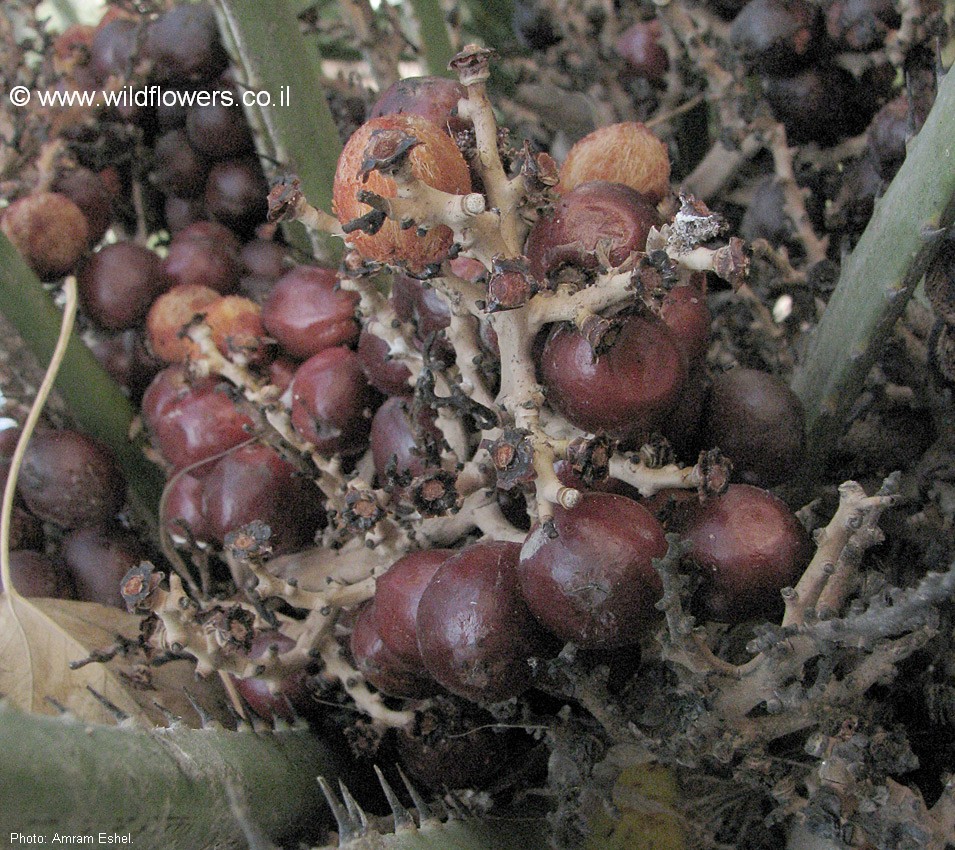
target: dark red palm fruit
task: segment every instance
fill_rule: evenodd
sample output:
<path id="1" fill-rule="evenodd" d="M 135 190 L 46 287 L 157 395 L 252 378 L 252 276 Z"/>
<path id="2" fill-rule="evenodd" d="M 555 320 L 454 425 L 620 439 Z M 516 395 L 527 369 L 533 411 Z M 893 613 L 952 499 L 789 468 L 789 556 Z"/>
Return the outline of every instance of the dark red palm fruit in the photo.
<path id="1" fill-rule="evenodd" d="M 807 0 L 750 0 L 733 21 L 730 33 L 731 43 L 749 67 L 761 73 L 786 74 L 805 67 L 815 60 L 823 50 L 825 43 L 819 7 Z"/>
<path id="2" fill-rule="evenodd" d="M 543 626 L 564 641 L 573 641 L 584 648 L 608 648 L 637 644 L 657 618 L 655 606 L 662 596 L 662 584 L 651 559 L 664 557 L 668 548 L 662 526 L 643 506 L 622 496 L 589 492 L 572 511 L 556 507 L 554 520 L 557 536 L 552 538 L 538 522 L 531 530 L 522 548 L 518 575 L 524 600 Z"/>
<path id="3" fill-rule="evenodd" d="M 41 280 L 51 280 L 70 273 L 88 248 L 89 226 L 81 209 L 65 195 L 54 192 L 36 192 L 15 201 L 0 213 L 0 229 L 25 261 Z"/>
<path id="4" fill-rule="evenodd" d="M 423 670 L 424 665 L 417 642 L 416 621 L 418 607 L 422 593 L 440 566 L 456 552 L 448 549 L 416 550 L 404 556 L 391 565 L 387 571 L 376 579 L 374 614 L 376 630 L 384 646 L 400 660 Z"/>
<path id="5" fill-rule="evenodd" d="M 292 401 L 291 420 L 296 431 L 324 454 L 351 454 L 361 450 L 365 446 L 370 423 L 366 411 L 372 400 L 371 392 L 357 357 L 351 350 L 341 347 L 331 347 L 317 353 L 303 363 L 297 370 L 291 386 Z"/>
<path id="6" fill-rule="evenodd" d="M 724 494 L 693 505 L 689 518 L 681 531 L 690 546 L 687 558 L 700 572 L 702 583 L 694 601 L 704 616 L 715 621 L 735 623 L 754 618 L 774 619 L 782 606 L 780 590 L 795 583 L 808 563 L 812 548 L 808 535 L 796 517 L 783 502 L 767 491 L 745 484 L 732 484 Z"/>
<path id="7" fill-rule="evenodd" d="M 285 356 L 278 356 L 268 365 L 269 381 L 283 392 L 289 388 L 294 378 L 295 372 L 300 364 L 299 362 Z"/>
<path id="8" fill-rule="evenodd" d="M 18 480 L 18 488 L 29 510 L 40 518 L 66 528 L 71 528 L 108 521 L 119 511 L 125 502 L 126 486 L 121 470 L 112 452 L 107 446 L 83 433 L 67 429 L 51 430 L 35 432 L 28 444 Z"/>
<path id="9" fill-rule="evenodd" d="M 144 397 L 143 410 L 160 452 L 175 469 L 179 470 L 227 450 L 248 439 L 252 426 L 251 419 L 240 412 L 226 392 L 217 388 L 217 381 L 213 378 L 199 379 L 183 392 L 171 394 L 166 399 L 167 387 L 159 386 L 152 397 L 147 398 L 161 376 L 161 372 Z M 193 471 L 193 475 L 203 477 L 210 470 L 204 468 Z M 163 379 L 163 383 L 176 384 L 175 376 Z M 151 413 L 161 404 L 161 413 Z"/>
<path id="10" fill-rule="evenodd" d="M 134 535 L 120 528 L 109 525 L 99 524 L 74 530 L 64 537 L 61 550 L 61 557 L 73 580 L 77 599 L 128 610 L 120 590 L 123 577 L 134 567 L 149 557 L 147 550 Z"/>
<path id="11" fill-rule="evenodd" d="M 518 760 L 523 764 L 527 757 L 530 738 L 523 731 L 503 726 L 492 715 L 466 703 L 445 696 L 434 699 L 428 707 L 416 713 L 415 724 L 394 732 L 394 739 L 397 758 L 403 770 L 416 785 L 442 793 L 449 789 L 478 789 L 486 787 L 497 777 L 502 777 Z"/>
<path id="12" fill-rule="evenodd" d="M 211 167 L 209 158 L 189 144 L 185 131 L 181 128 L 171 130 L 165 133 L 156 140 L 154 148 L 154 162 L 151 178 L 156 187 L 165 194 L 185 199 L 196 198 L 204 193 L 206 180 Z"/>
<path id="13" fill-rule="evenodd" d="M 850 50 L 861 51 L 873 49 L 880 45 L 888 31 L 899 26 L 899 17 L 895 4 L 890 0 L 832 0 L 826 11 L 826 32 L 834 42 Z"/>
<path id="14" fill-rule="evenodd" d="M 209 305 L 206 315 L 206 321 L 210 328 L 213 341 L 221 353 L 231 360 L 259 366 L 272 356 L 274 345 L 269 342 L 266 330 L 262 322 L 260 306 L 250 299 L 236 295 L 222 296 Z"/>
<path id="15" fill-rule="evenodd" d="M 255 238 L 245 243 L 240 250 L 240 258 L 247 273 L 257 275 L 272 280 L 276 280 L 285 274 L 289 269 L 290 260 L 287 248 L 278 242 L 268 239 Z"/>
<path id="16" fill-rule="evenodd" d="M 677 457 L 689 462 L 695 462 L 701 450 L 705 447 L 703 439 L 703 416 L 710 385 L 710 380 L 705 358 L 701 357 L 689 364 L 687 378 L 683 386 L 679 402 L 660 427 L 660 432 L 670 443 Z"/>
<path id="17" fill-rule="evenodd" d="M 146 320 L 146 330 L 150 348 L 154 355 L 165 363 L 181 363 L 199 354 L 198 345 L 184 334 L 184 329 L 198 315 L 205 315 L 211 306 L 222 297 L 214 289 L 196 284 L 183 284 L 175 286 L 155 299 L 149 308 Z"/>
<path id="18" fill-rule="evenodd" d="M 411 400 L 400 396 L 393 396 L 385 401 L 376 411 L 371 424 L 370 440 L 375 469 L 380 483 L 386 482 L 389 470 L 397 474 L 423 475 L 429 466 L 425 449 L 426 441 L 436 442 L 440 446 L 443 438 L 434 421 L 434 413 L 430 408 L 422 407 L 413 422 Z"/>
<path id="19" fill-rule="evenodd" d="M 212 79 L 226 69 L 228 57 L 220 42 L 214 14 L 211 7 L 205 3 L 176 5 L 148 25 L 142 54 L 153 62 L 153 74 L 162 82 L 195 82 Z"/>
<path id="20" fill-rule="evenodd" d="M 165 519 L 164 528 L 173 538 L 189 539 L 190 535 L 195 542 L 211 542 L 215 537 L 211 525 L 203 513 L 203 495 L 204 481 L 185 472 L 177 475 L 167 486 L 165 498 Z"/>
<path id="21" fill-rule="evenodd" d="M 239 233 L 248 236 L 253 235 L 255 226 L 265 221 L 267 209 L 268 184 L 256 157 L 244 157 L 219 161 L 211 169 L 206 179 L 204 200 L 207 212 L 213 219 L 222 223 Z"/>
<path id="22" fill-rule="evenodd" d="M 133 401 L 138 401 L 161 367 L 161 363 L 148 352 L 143 334 L 140 329 L 128 329 L 118 334 L 98 340 L 91 348 L 97 359 L 115 381 L 126 390 Z"/>
<path id="23" fill-rule="evenodd" d="M 517 543 L 489 541 L 470 545 L 441 565 L 421 595 L 416 620 L 416 629 L 421 656 L 428 670 L 440 684 L 453 693 L 476 702 L 494 703 L 519 695 L 532 685 L 529 658 L 546 650 L 547 640 L 521 596 L 517 575 L 521 546 Z"/>
<path id="24" fill-rule="evenodd" d="M 9 550 L 41 550 L 44 543 L 43 523 L 27 510 L 18 491 L 16 491 L 11 517 Z M 0 493 L 4 490 L 7 483 L 11 461 L 22 431 L 19 427 L 11 427 L 0 430 Z"/>
<path id="25" fill-rule="evenodd" d="M 65 196 L 74 202 L 86 218 L 88 229 L 88 240 L 90 245 L 95 245 L 101 241 L 113 220 L 113 207 L 115 195 L 100 175 L 86 168 L 79 167 L 58 176 L 52 187 L 53 191 Z"/>
<path id="26" fill-rule="evenodd" d="M 325 515 L 320 492 L 314 483 L 299 475 L 293 466 L 281 458 L 275 450 L 266 445 L 250 444 L 236 449 L 219 460 L 203 482 L 202 512 L 217 540 L 222 543 L 228 533 L 255 520 L 263 521 L 271 530 L 269 543 L 274 553 L 281 554 L 297 550 L 313 540 L 315 532 L 324 522 Z"/>
<path id="27" fill-rule="evenodd" d="M 669 67 L 669 57 L 661 42 L 661 25 L 658 19 L 654 18 L 650 20 L 638 22 L 625 29 L 616 40 L 614 48 L 616 52 L 626 63 L 632 72 L 653 82 L 663 82 Z"/>
<path id="28" fill-rule="evenodd" d="M 220 222 L 198 221 L 177 233 L 170 244 L 167 255 L 163 262 L 164 273 L 177 285 L 190 284 L 208 287 L 221 294 L 229 294 L 235 291 L 242 271 L 242 265 L 239 258 L 240 242 L 234 232 Z"/>
<path id="29" fill-rule="evenodd" d="M 139 325 L 145 317 L 153 300 L 166 289 L 169 282 L 162 270 L 162 262 L 159 256 L 147 248 L 132 242 L 120 241 L 102 247 L 83 263 L 77 274 L 78 292 L 85 311 L 100 327 L 110 330 L 122 330 Z"/>
<path id="30" fill-rule="evenodd" d="M 659 315 L 689 363 L 696 361 L 705 355 L 709 340 L 712 317 L 705 296 L 697 287 L 689 285 L 680 285 L 672 288 L 663 298 Z"/>
<path id="31" fill-rule="evenodd" d="M 396 181 L 376 170 L 366 175 L 361 172 L 366 158 L 366 149 L 375 132 L 397 130 L 420 142 L 408 154 L 413 175 L 435 189 L 455 194 L 468 194 L 471 190 L 470 170 L 455 143 L 440 127 L 417 115 L 382 115 L 365 123 L 348 140 L 339 159 L 335 177 L 333 210 L 343 225 L 368 213 L 371 207 L 358 201 L 357 194 L 360 190 L 372 191 L 383 197 L 394 197 L 397 191 Z M 444 225 L 435 226 L 423 236 L 418 236 L 416 228 L 403 228 L 398 221 L 386 220 L 374 235 L 355 230 L 348 239 L 365 259 L 406 266 L 413 270 L 419 270 L 445 258 L 453 240 L 453 232 Z"/>
<path id="32" fill-rule="evenodd" d="M 368 381 L 374 388 L 387 395 L 412 395 L 414 387 L 409 383 L 411 372 L 402 361 L 390 358 L 390 348 L 388 343 L 367 329 L 363 329 L 360 334 L 356 351 Z"/>
<path id="33" fill-rule="evenodd" d="M 357 670 L 373 686 L 384 693 L 395 697 L 420 698 L 430 696 L 436 692 L 436 685 L 422 665 L 410 663 L 399 658 L 383 642 L 377 630 L 375 614 L 375 600 L 368 600 L 359 608 L 350 638 L 350 651 Z"/>
<path id="34" fill-rule="evenodd" d="M 775 486 L 792 477 L 805 460 L 805 428 L 803 407 L 799 398 L 782 379 L 768 373 L 737 367 L 714 378 L 707 398 L 703 423 L 703 435 L 708 445 L 715 446 L 733 462 L 735 479 L 764 488 Z"/>
<path id="35" fill-rule="evenodd" d="M 418 115 L 452 134 L 471 128 L 472 124 L 458 114 L 458 102 L 468 97 L 466 88 L 458 82 L 446 77 L 425 76 L 404 78 L 394 83 L 382 93 L 369 112 L 369 120 L 385 115 L 402 114 Z"/>
<path id="36" fill-rule="evenodd" d="M 431 335 L 450 326 L 451 317 L 450 308 L 447 302 L 433 287 L 425 286 L 422 282 L 403 275 L 396 275 L 392 282 L 392 302 L 396 313 L 402 321 L 413 322 L 416 326 L 418 339 L 424 341 Z"/>
<path id="37" fill-rule="evenodd" d="M 28 549 L 10 551 L 10 569 L 13 586 L 23 597 L 38 598 L 76 599 L 68 573 L 44 553 Z M 4 592 L 3 583 L 0 576 L 0 593 Z"/>
<path id="38" fill-rule="evenodd" d="M 111 76 L 119 76 L 125 81 L 130 74 L 137 50 L 137 43 L 139 35 L 139 23 L 133 19 L 125 17 L 115 17 L 96 28 L 90 47 L 90 59 L 89 66 L 99 84 Z"/>
<path id="39" fill-rule="evenodd" d="M 262 309 L 262 319 L 266 328 L 288 354 L 299 359 L 306 359 L 327 348 L 351 345 L 359 336 L 359 326 L 355 316 L 359 295 L 339 288 L 337 274 L 333 270 L 310 266 L 297 266 L 284 274 L 275 284 Z"/>
<path id="40" fill-rule="evenodd" d="M 295 722 L 296 716 L 309 717 L 316 705 L 308 684 L 309 674 L 306 668 L 288 675 L 279 681 L 274 692 L 266 680 L 255 678 L 242 679 L 230 674 L 237 690 L 255 714 L 271 724 L 279 719 L 289 723 Z M 279 653 L 287 652 L 295 647 L 295 642 L 282 632 L 265 630 L 255 634 L 247 657 L 253 660 L 265 658 L 274 649 Z"/>
<path id="41" fill-rule="evenodd" d="M 142 417 L 148 428 L 155 429 L 161 416 L 176 403 L 190 393 L 196 384 L 214 386 L 216 379 L 209 377 L 194 380 L 183 366 L 175 365 L 160 370 L 150 383 L 143 395 L 140 407 Z"/>
<path id="42" fill-rule="evenodd" d="M 573 326 L 565 324 L 555 326 L 546 340 L 541 360 L 543 381 L 548 403 L 574 425 L 589 432 L 605 431 L 620 438 L 627 438 L 658 428 L 677 403 L 687 376 L 687 364 L 671 332 L 659 319 L 632 316 L 624 319 L 617 340 L 607 352 L 597 358 L 585 337 Z"/>
<path id="43" fill-rule="evenodd" d="M 189 108 L 186 117 L 185 127 L 189 142 L 195 149 L 206 156 L 216 160 L 229 158 L 252 152 L 254 148 L 253 138 L 237 95 L 230 91 L 225 99 L 220 91 L 212 91 L 210 101 L 204 105 L 197 104 Z"/>
<path id="44" fill-rule="evenodd" d="M 265 303 L 271 293 L 275 283 L 275 279 L 265 277 L 255 274 L 245 274 L 240 278 L 238 289 L 239 294 L 261 306 Z"/>
<path id="45" fill-rule="evenodd" d="M 582 184 L 562 195 L 552 211 L 541 216 L 529 234 L 525 249 L 532 275 L 542 282 L 562 267 L 569 266 L 587 270 L 596 270 L 603 264 L 611 268 L 621 265 L 633 252 L 644 251 L 650 228 L 660 224 L 660 219 L 655 204 L 647 197 L 623 184 L 596 180 Z"/>
<path id="46" fill-rule="evenodd" d="M 784 124 L 789 142 L 800 143 L 815 142 L 821 145 L 831 145 L 846 136 L 861 133 L 867 126 L 877 104 L 863 94 L 860 85 L 849 71 L 836 65 L 823 64 L 814 66 L 791 76 L 768 76 L 763 79 L 763 89 L 777 119 Z"/>
<path id="47" fill-rule="evenodd" d="M 185 199 L 167 195 L 164 200 L 164 216 L 167 229 L 174 237 L 195 223 L 203 221 L 205 217 L 204 202 L 202 198 Z"/>

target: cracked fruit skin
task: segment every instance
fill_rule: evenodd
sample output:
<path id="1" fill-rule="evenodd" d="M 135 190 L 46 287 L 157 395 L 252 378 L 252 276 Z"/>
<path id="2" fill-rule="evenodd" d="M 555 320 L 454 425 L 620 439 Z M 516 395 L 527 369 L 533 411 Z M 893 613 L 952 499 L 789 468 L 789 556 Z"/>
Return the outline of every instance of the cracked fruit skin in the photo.
<path id="1" fill-rule="evenodd" d="M 518 572 L 522 593 L 530 609 L 545 627 L 564 641 L 573 641 L 583 648 L 612 648 L 638 643 L 656 617 L 655 605 L 662 595 L 662 584 L 651 559 L 664 557 L 668 548 L 662 526 L 643 506 L 626 497 L 605 493 L 590 492 L 573 510 L 555 507 L 554 520 L 557 536 L 551 539 L 539 522 L 532 528 L 523 546 Z"/>
<path id="2" fill-rule="evenodd" d="M 542 375 L 548 403 L 574 425 L 589 432 L 605 431 L 618 438 L 627 439 L 658 428 L 678 403 L 687 375 L 686 361 L 670 330 L 659 319 L 631 316 L 624 320 L 618 338 L 608 351 L 596 358 L 588 340 L 573 326 L 566 324 L 555 326 L 545 344 L 542 357 Z"/>
<path id="3" fill-rule="evenodd" d="M 478 703 L 494 703 L 519 695 L 531 685 L 531 669 L 527 658 L 545 644 L 537 624 L 521 595 L 516 574 L 521 548 L 517 543 L 492 541 L 470 545 L 441 566 L 421 595 L 416 616 L 416 628 L 419 650 L 428 670 L 440 684 L 453 693 Z"/>
<path id="4" fill-rule="evenodd" d="M 362 179 L 360 171 L 368 144 L 375 132 L 385 130 L 401 130 L 419 141 L 409 154 L 412 172 L 415 177 L 435 189 L 454 194 L 467 194 L 472 190 L 468 166 L 456 145 L 442 128 L 414 114 L 397 114 L 382 116 L 368 121 L 355 132 L 346 144 L 339 159 L 333 188 L 333 209 L 342 225 L 369 212 L 371 208 L 357 200 L 356 193 L 364 188 L 386 198 L 394 198 L 397 193 L 397 185 L 393 179 L 375 170 Z M 397 221 L 388 219 L 376 234 L 370 235 L 357 230 L 347 237 L 361 255 L 367 259 L 420 269 L 445 257 L 453 239 L 452 231 L 444 225 L 435 226 L 423 236 L 418 236 L 414 226 L 403 230 Z"/>

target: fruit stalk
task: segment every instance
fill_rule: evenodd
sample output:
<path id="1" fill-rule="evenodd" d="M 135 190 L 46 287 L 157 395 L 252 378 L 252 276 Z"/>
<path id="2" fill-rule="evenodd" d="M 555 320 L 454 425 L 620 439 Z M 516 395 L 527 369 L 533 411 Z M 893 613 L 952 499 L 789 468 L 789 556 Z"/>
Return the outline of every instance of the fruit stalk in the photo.
<path id="1" fill-rule="evenodd" d="M 330 748 L 320 737 L 306 730 L 285 730 L 262 735 L 210 729 L 193 729 L 180 725 L 148 730 L 89 725 L 71 718 L 28 715 L 0 705 L 0 747 L 4 754 L 2 778 L 4 805 L 0 811 L 0 829 L 4 835 L 19 833 L 44 835 L 48 841 L 54 831 L 64 834 L 132 833 L 134 846 L 143 850 L 208 847 L 237 848 L 246 846 L 243 829 L 230 808 L 229 787 L 245 805 L 248 820 L 275 840 L 290 841 L 306 823 L 313 829 L 327 823 L 329 814 L 315 778 L 319 774 L 333 778 L 340 770 Z"/>
<path id="2" fill-rule="evenodd" d="M 940 236 L 955 217 L 955 142 L 951 130 L 955 120 L 955 74 L 950 72 L 942 78 L 934 105 L 924 125 L 910 145 L 904 163 L 875 209 L 868 225 L 851 256 L 844 262 L 838 283 L 812 339 L 809 352 L 793 378 L 793 388 L 804 403 L 810 459 L 807 471 L 809 478 L 817 477 L 842 432 L 849 409 L 855 402 L 885 340 L 937 251 Z"/>

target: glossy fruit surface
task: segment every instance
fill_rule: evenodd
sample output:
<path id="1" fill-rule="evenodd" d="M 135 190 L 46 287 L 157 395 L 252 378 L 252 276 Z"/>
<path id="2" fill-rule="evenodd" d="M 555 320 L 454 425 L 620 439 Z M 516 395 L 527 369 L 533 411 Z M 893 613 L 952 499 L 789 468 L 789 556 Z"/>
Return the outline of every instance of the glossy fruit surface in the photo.
<path id="1" fill-rule="evenodd" d="M 386 647 L 400 659 L 411 664 L 424 666 L 417 641 L 416 622 L 418 607 L 422 593 L 440 566 L 457 553 L 447 549 L 428 549 L 411 552 L 399 559 L 383 574 L 376 579 L 375 604 L 375 622 L 379 636 Z"/>
<path id="2" fill-rule="evenodd" d="M 204 105 L 196 105 L 190 108 L 186 116 L 185 127 L 189 143 L 199 152 L 213 159 L 224 159 L 251 152 L 253 148 L 253 139 L 237 94 L 230 91 L 228 99 L 223 99 L 221 91 L 213 91 L 210 101 Z"/>
<path id="3" fill-rule="evenodd" d="M 76 598 L 126 610 L 127 606 L 120 591 L 121 581 L 128 571 L 150 556 L 136 537 L 123 529 L 110 525 L 99 524 L 74 530 L 64 538 L 61 551 L 63 560 L 72 577 L 76 590 Z"/>
<path id="4" fill-rule="evenodd" d="M 434 188 L 457 194 L 466 194 L 472 190 L 468 167 L 455 144 L 440 127 L 416 115 L 388 115 L 370 120 L 351 136 L 340 157 L 334 183 L 334 211 L 340 222 L 347 223 L 369 212 L 370 207 L 358 201 L 356 195 L 359 190 L 370 190 L 384 197 L 394 197 L 397 190 L 394 180 L 374 170 L 364 180 L 359 172 L 366 157 L 366 148 L 376 131 L 398 130 L 417 139 L 419 143 L 409 154 L 413 174 Z M 402 229 L 397 221 L 387 220 L 375 235 L 353 232 L 349 239 L 364 257 L 382 262 L 403 263 L 416 270 L 444 258 L 452 241 L 452 232 L 444 225 L 435 226 L 424 237 L 417 236 L 415 228 Z"/>
<path id="5" fill-rule="evenodd" d="M 699 569 L 702 582 L 696 601 L 705 616 L 721 622 L 737 622 L 751 618 L 773 619 L 781 608 L 780 590 L 797 582 L 811 555 L 811 545 L 807 534 L 798 520 L 783 502 L 767 491 L 745 484 L 734 484 L 722 495 L 693 506 L 682 533 L 691 545 L 687 557 Z"/>
<path id="6" fill-rule="evenodd" d="M 144 414 L 163 456 L 178 470 L 210 457 L 235 446 L 249 438 L 252 421 L 238 410 L 226 392 L 219 390 L 217 380 L 212 378 L 201 379 L 169 394 L 166 385 L 177 385 L 176 373 L 168 375 L 169 370 L 165 370 L 153 382 L 143 401 Z"/>
<path id="7" fill-rule="evenodd" d="M 154 72 L 158 79 L 167 82 L 188 82 L 214 78 L 226 68 L 228 58 L 219 40 L 215 17 L 211 7 L 205 3 L 177 5 L 148 25 L 143 52 L 153 62 Z"/>
<path id="8" fill-rule="evenodd" d="M 214 539 L 213 528 L 203 513 L 203 495 L 204 485 L 203 480 L 187 473 L 177 474 L 167 486 L 165 497 L 165 529 L 172 537 L 187 540 L 191 537 L 196 542 L 208 542 Z"/>
<path id="9" fill-rule="evenodd" d="M 546 341 L 542 358 L 542 374 L 548 403 L 576 426 L 589 432 L 606 431 L 621 438 L 657 428 L 677 402 L 688 371 L 685 360 L 669 329 L 660 320 L 629 316 L 624 322 L 616 342 L 606 353 L 596 358 L 589 343 L 579 331 L 568 325 L 556 326 Z"/>
<path id="10" fill-rule="evenodd" d="M 529 234 L 525 249 L 531 272 L 539 281 L 544 281 L 564 265 L 589 270 L 605 265 L 610 268 L 618 266 L 634 252 L 645 250 L 650 228 L 661 223 L 655 204 L 646 196 L 623 184 L 597 180 L 581 184 L 561 196 L 551 213 L 546 213 L 540 217 Z"/>
<path id="11" fill-rule="evenodd" d="M 599 128 L 578 141 L 570 150 L 560 170 L 560 190 L 567 192 L 588 181 L 599 180 L 624 184 L 658 202 L 669 194 L 670 159 L 666 147 L 644 124 L 637 122 L 625 122 Z"/>
<path id="12" fill-rule="evenodd" d="M 517 578 L 520 544 L 490 541 L 470 545 L 443 564 L 422 593 L 417 612 L 416 628 L 420 652 L 426 666 L 436 680 L 451 692 L 477 702 L 497 702 L 520 694 L 531 685 L 531 670 L 527 659 L 543 647 L 537 624 L 521 596 Z"/>
<path id="13" fill-rule="evenodd" d="M 178 232 L 171 243 L 163 264 L 164 272 L 176 285 L 190 284 L 208 287 L 221 294 L 228 294 L 236 289 L 242 269 L 239 257 L 240 242 L 234 233 L 222 223 L 207 221 L 197 221 Z"/>
<path id="14" fill-rule="evenodd" d="M 332 270 L 309 266 L 299 266 L 284 274 L 276 283 L 263 305 L 262 318 L 266 328 L 288 354 L 300 359 L 306 359 L 329 347 L 350 345 L 358 338 L 359 327 L 354 315 L 359 295 L 339 288 L 336 273 Z"/>
<path id="15" fill-rule="evenodd" d="M 54 191 L 67 197 L 75 203 L 85 216 L 89 228 L 88 239 L 89 243 L 94 245 L 102 239 L 113 219 L 113 207 L 115 195 L 100 175 L 86 168 L 76 168 L 58 176 L 52 187 Z"/>
<path id="16" fill-rule="evenodd" d="M 471 128 L 471 122 L 464 119 L 458 114 L 458 102 L 462 99 L 467 99 L 467 91 L 459 82 L 443 77 L 425 76 L 404 78 L 394 83 L 381 94 L 369 112 L 369 120 L 385 115 L 402 114 L 412 114 L 417 115 L 450 132 L 457 132 Z"/>
<path id="17" fill-rule="evenodd" d="M 375 613 L 375 600 L 370 600 L 362 605 L 357 614 L 350 640 L 350 650 L 357 669 L 376 689 L 393 696 L 415 698 L 425 697 L 435 692 L 436 685 L 420 663 L 409 663 L 393 653 L 382 641 L 377 629 Z"/>
<path id="18" fill-rule="evenodd" d="M 323 453 L 351 453 L 363 448 L 370 423 L 364 412 L 371 402 L 371 393 L 357 357 L 351 350 L 341 347 L 326 348 L 307 360 L 297 370 L 291 387 L 292 397 L 291 421 L 296 431 Z"/>
<path id="19" fill-rule="evenodd" d="M 18 487 L 29 509 L 39 517 L 66 529 L 110 520 L 119 510 L 125 501 L 125 481 L 114 456 L 106 446 L 80 432 L 62 429 L 38 431 L 32 436 L 28 445 L 18 481 Z"/>
<path id="20" fill-rule="evenodd" d="M 313 540 L 315 532 L 324 519 L 321 493 L 313 483 L 298 475 L 294 467 L 283 459 L 268 445 L 252 444 L 238 448 L 219 460 L 203 482 L 202 514 L 216 539 L 221 543 L 229 532 L 256 520 L 264 522 L 271 530 L 269 544 L 276 555 L 296 550 Z"/>
<path id="21" fill-rule="evenodd" d="M 401 396 L 395 396 L 385 401 L 377 410 L 372 420 L 370 438 L 375 468 L 380 482 L 385 482 L 390 474 L 418 476 L 423 474 L 431 465 L 428 459 L 427 442 L 440 446 L 443 438 L 434 421 L 434 412 L 428 407 L 421 408 L 413 417 L 411 401 Z"/>
<path id="22" fill-rule="evenodd" d="M 112 330 L 121 330 L 138 325 L 145 317 L 152 301 L 165 289 L 168 282 L 163 273 L 159 256 L 143 246 L 130 242 L 118 242 L 105 246 L 91 256 L 82 266 L 77 276 L 79 296 L 86 313 L 101 327 Z"/>
<path id="23" fill-rule="evenodd" d="M 792 477 L 802 464 L 805 456 L 805 432 L 803 407 L 798 397 L 781 378 L 764 372 L 737 367 L 714 378 L 706 403 L 703 431 L 708 444 L 719 447 L 722 453 L 733 461 L 735 477 L 741 481 L 763 487 L 775 486 Z"/>
<path id="24" fill-rule="evenodd" d="M 651 559 L 663 557 L 667 549 L 662 527 L 644 507 L 622 496 L 590 492 L 571 510 L 556 507 L 554 520 L 557 536 L 552 538 L 539 523 L 532 528 L 523 546 L 518 571 L 522 593 L 530 609 L 547 629 L 562 639 L 588 648 L 625 646 L 639 642 L 656 618 L 655 605 L 662 595 L 662 585 Z"/>
<path id="25" fill-rule="evenodd" d="M 407 366 L 400 360 L 390 357 L 390 348 L 388 342 L 366 329 L 360 334 L 356 351 L 367 379 L 372 386 L 386 395 L 410 395 L 413 391 L 413 387 L 409 382 L 411 373 Z"/>
<path id="26" fill-rule="evenodd" d="M 257 160 L 252 156 L 218 161 L 211 169 L 206 179 L 204 196 L 205 208 L 211 217 L 245 236 L 250 236 L 256 224 L 266 220 L 268 185 Z"/>
<path id="27" fill-rule="evenodd" d="M 663 298 L 659 315 L 663 322 L 669 329 L 673 338 L 689 363 L 696 361 L 704 355 L 709 341 L 712 318 L 704 293 L 694 286 L 688 285 L 679 285 L 672 288 Z"/>

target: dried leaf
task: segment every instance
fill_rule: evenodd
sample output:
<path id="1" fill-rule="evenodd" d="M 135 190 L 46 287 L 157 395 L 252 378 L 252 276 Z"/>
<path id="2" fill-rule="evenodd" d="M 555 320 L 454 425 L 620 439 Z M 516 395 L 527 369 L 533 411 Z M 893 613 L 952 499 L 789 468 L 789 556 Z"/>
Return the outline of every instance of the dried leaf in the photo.
<path id="1" fill-rule="evenodd" d="M 87 658 L 93 650 L 108 648 L 115 643 L 118 635 L 135 640 L 139 631 L 139 617 L 99 604 L 53 599 L 30 599 L 0 593 L 0 692 L 10 703 L 28 712 L 49 714 L 57 712 L 53 700 L 84 721 L 111 724 L 116 719 L 87 689 L 92 688 L 137 722 L 152 726 L 166 723 L 155 701 L 190 722 L 197 720 L 185 697 L 183 686 L 199 694 L 199 701 L 214 715 L 220 715 L 224 702 L 217 690 L 217 681 L 195 683 L 190 661 L 180 661 L 147 671 L 137 666 L 136 659 L 118 657 L 107 664 L 93 662 L 71 671 L 70 662 Z"/>

